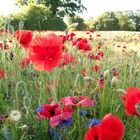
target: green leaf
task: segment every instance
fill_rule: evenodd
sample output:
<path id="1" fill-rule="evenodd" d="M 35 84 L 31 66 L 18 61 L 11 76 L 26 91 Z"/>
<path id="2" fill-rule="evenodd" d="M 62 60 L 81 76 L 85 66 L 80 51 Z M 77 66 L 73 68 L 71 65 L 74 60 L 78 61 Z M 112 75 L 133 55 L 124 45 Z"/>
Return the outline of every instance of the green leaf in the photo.
<path id="1" fill-rule="evenodd" d="M 140 116 L 140 102 L 138 102 L 135 106 L 137 114 Z"/>

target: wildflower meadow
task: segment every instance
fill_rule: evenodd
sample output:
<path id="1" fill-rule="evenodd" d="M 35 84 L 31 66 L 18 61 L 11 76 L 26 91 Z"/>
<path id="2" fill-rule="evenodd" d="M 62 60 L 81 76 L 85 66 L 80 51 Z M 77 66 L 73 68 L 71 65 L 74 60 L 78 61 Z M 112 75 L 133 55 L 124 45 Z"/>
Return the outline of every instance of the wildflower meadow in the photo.
<path id="1" fill-rule="evenodd" d="M 66 32 L 52 31 L 35 31 L 19 29 L 14 31 L 11 25 L 5 23 L 4 29 L 0 33 L 0 140 L 140 140 L 140 56 L 140 32 L 126 32 L 122 31 L 114 32 L 107 32 L 94 31 L 94 28 L 83 31 L 73 31 L 67 30 Z"/>

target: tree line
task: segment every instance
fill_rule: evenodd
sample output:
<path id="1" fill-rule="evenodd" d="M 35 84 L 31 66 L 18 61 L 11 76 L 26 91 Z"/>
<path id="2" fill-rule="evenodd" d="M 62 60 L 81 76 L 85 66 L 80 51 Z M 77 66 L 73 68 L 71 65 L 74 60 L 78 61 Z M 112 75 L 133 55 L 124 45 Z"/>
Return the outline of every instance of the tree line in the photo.
<path id="1" fill-rule="evenodd" d="M 10 19 L 11 23 L 15 29 L 19 29 L 19 22 L 22 21 L 24 22 L 24 29 L 37 30 L 64 30 L 68 27 L 74 23 L 78 23 L 77 26 L 72 26 L 72 30 L 87 30 L 93 28 L 96 30 L 102 31 L 115 30 L 134 31 L 140 31 L 140 10 L 134 11 L 136 12 L 130 11 L 122 11 L 112 12 L 114 11 L 105 12 L 96 18 L 96 19 L 92 17 L 86 20 L 85 20 L 79 16 L 78 15 L 77 17 L 78 13 L 82 13 L 86 9 L 82 3 L 81 4 L 81 0 L 74 0 L 76 1 L 70 0 L 16 0 L 16 5 L 17 5 L 22 9 L 18 13 L 10 15 Z M 2 28 L 4 24 L 3 18 L 4 17 L 0 16 L 0 28 Z M 68 19 L 68 23 L 67 25 L 64 21 L 64 17 L 67 17 L 65 16 L 69 17 Z"/>

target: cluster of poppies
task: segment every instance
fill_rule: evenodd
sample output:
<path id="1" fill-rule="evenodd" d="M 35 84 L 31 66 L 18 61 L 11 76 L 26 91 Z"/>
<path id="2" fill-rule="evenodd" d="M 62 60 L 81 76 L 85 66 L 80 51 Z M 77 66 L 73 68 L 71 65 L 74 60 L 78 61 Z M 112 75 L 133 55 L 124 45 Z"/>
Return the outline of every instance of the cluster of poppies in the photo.
<path id="1" fill-rule="evenodd" d="M 62 124 L 65 120 L 65 123 L 71 119 L 72 119 L 72 114 L 74 111 L 72 107 L 73 105 L 74 107 L 83 106 L 91 107 L 94 105 L 94 101 L 92 100 L 87 96 L 76 96 L 72 97 L 64 97 L 60 100 L 63 105 L 63 107 L 59 107 L 61 106 L 57 103 L 45 104 L 41 107 L 40 106 L 37 110 L 40 119 L 41 118 L 46 118 L 50 119 L 50 126 L 53 127 Z M 116 116 L 112 114 L 106 114 L 103 118 L 101 122 L 97 123 L 91 123 L 90 126 L 89 131 L 88 129 L 86 133 L 84 139 L 87 140 L 120 140 L 123 138 L 124 134 L 124 125 L 122 121 Z M 122 96 L 124 103 L 127 115 L 133 115 L 140 116 L 139 108 L 136 107 L 136 105 L 140 104 L 140 89 L 134 88 L 129 88 L 128 90 L 127 88 L 126 94 Z"/>
<path id="2" fill-rule="evenodd" d="M 95 54 L 91 53 L 92 49 L 91 45 L 89 43 L 90 40 L 89 40 L 85 38 L 79 38 L 75 39 L 76 34 L 72 33 L 71 33 L 67 35 L 59 35 L 59 36 L 53 33 L 49 34 L 46 36 L 42 36 L 38 35 L 34 37 L 34 35 L 32 31 L 24 30 L 17 30 L 14 34 L 14 36 L 21 45 L 24 48 L 28 55 L 28 57 L 22 58 L 21 59 L 20 67 L 22 69 L 26 68 L 31 62 L 33 64 L 35 69 L 39 71 L 44 71 L 42 70 L 48 71 L 48 72 L 52 70 L 56 67 L 63 67 L 61 66 L 66 65 L 69 63 L 77 64 L 77 61 L 75 57 L 71 55 L 71 54 L 65 44 L 66 41 L 70 41 L 71 42 L 73 47 L 77 47 L 78 50 L 87 53 L 87 58 L 91 58 L 98 61 L 104 56 L 104 53 L 99 49 L 103 46 L 102 45 L 99 41 L 99 43 L 97 46 L 97 54 L 93 55 Z M 92 37 L 91 33 L 93 33 L 93 30 L 92 30 L 88 32 L 90 38 Z M 93 66 L 92 70 L 98 71 L 98 68 L 95 66 Z M 14 55 L 12 52 L 12 60 L 14 59 Z M 1 48 L 3 46 L 2 42 L 1 44 Z M 4 46 L 6 45 L 8 44 L 4 44 Z"/>
<path id="3" fill-rule="evenodd" d="M 57 104 L 59 103 L 53 103 L 53 102 L 50 104 L 45 104 L 41 107 L 38 107 L 37 110 L 39 117 L 40 118 L 45 118 L 50 119 L 50 125 L 51 127 L 56 126 L 63 122 L 64 121 L 68 121 L 66 120 L 72 119 L 72 114 L 74 111 L 72 107 L 84 106 L 91 107 L 94 105 L 94 101 L 89 98 L 91 97 L 85 96 L 74 96 L 72 97 L 65 97 L 61 98 L 61 102 L 63 105 L 64 106 Z"/>
<path id="4" fill-rule="evenodd" d="M 121 140 L 123 138 L 124 134 L 124 125 L 123 123 L 118 117 L 111 114 L 108 114 L 104 116 L 101 122 L 101 123 L 95 125 L 94 122 L 90 127 L 88 131 L 86 132 L 84 140 Z M 122 98 L 124 102 L 126 113 L 128 115 L 134 115 L 140 117 L 140 89 L 134 88 L 128 88 L 126 91 L 125 95 L 122 96 Z"/>
<path id="5" fill-rule="evenodd" d="M 117 117 L 111 114 L 108 114 L 104 116 L 101 122 L 102 123 L 96 124 L 98 125 L 93 124 L 86 133 L 84 139 L 85 140 L 121 140 L 123 138 L 124 134 L 124 125 L 122 121 Z"/>

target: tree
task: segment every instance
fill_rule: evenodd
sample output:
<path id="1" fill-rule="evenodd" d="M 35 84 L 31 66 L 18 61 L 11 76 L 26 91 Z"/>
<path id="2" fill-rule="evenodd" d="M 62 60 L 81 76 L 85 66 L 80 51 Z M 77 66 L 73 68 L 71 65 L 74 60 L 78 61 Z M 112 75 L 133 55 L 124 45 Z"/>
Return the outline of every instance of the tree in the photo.
<path id="1" fill-rule="evenodd" d="M 119 21 L 114 12 L 105 12 L 100 16 L 98 17 L 95 25 L 97 30 L 98 27 L 98 30 L 119 30 L 120 28 Z"/>
<path id="2" fill-rule="evenodd" d="M 134 30 L 133 31 L 136 29 L 135 28 L 135 23 L 132 19 L 132 17 L 135 17 L 131 15 L 133 15 L 133 12 L 131 11 L 119 11 L 115 13 L 117 14 L 116 15 L 118 18 L 120 26 L 120 30 L 122 30 L 127 31 L 125 30 L 130 31 Z"/>
<path id="3" fill-rule="evenodd" d="M 129 11 L 129 17 L 130 19 L 133 23 L 135 27 L 135 31 L 140 31 L 140 10 L 138 10 L 135 12 Z"/>
<path id="4" fill-rule="evenodd" d="M 56 15 L 59 16 L 64 17 L 65 15 L 74 16 L 76 12 L 79 13 L 83 12 L 83 11 L 87 9 L 82 5 L 81 0 L 16 0 L 16 4 L 20 6 L 27 5 L 30 3 L 44 4 L 45 6 L 50 7 L 50 9 L 52 13 L 52 15 Z"/>
<path id="5" fill-rule="evenodd" d="M 11 15 L 11 24 L 15 27 L 13 28 L 18 29 L 19 27 L 19 22 L 22 21 L 24 22 L 24 27 L 23 27 L 24 29 L 33 30 L 64 30 L 66 29 L 66 25 L 60 17 L 52 16 L 51 13 L 50 9 L 42 4 L 36 5 L 38 4 L 30 4 L 30 5 L 22 7 L 21 11 L 18 13 Z"/>

